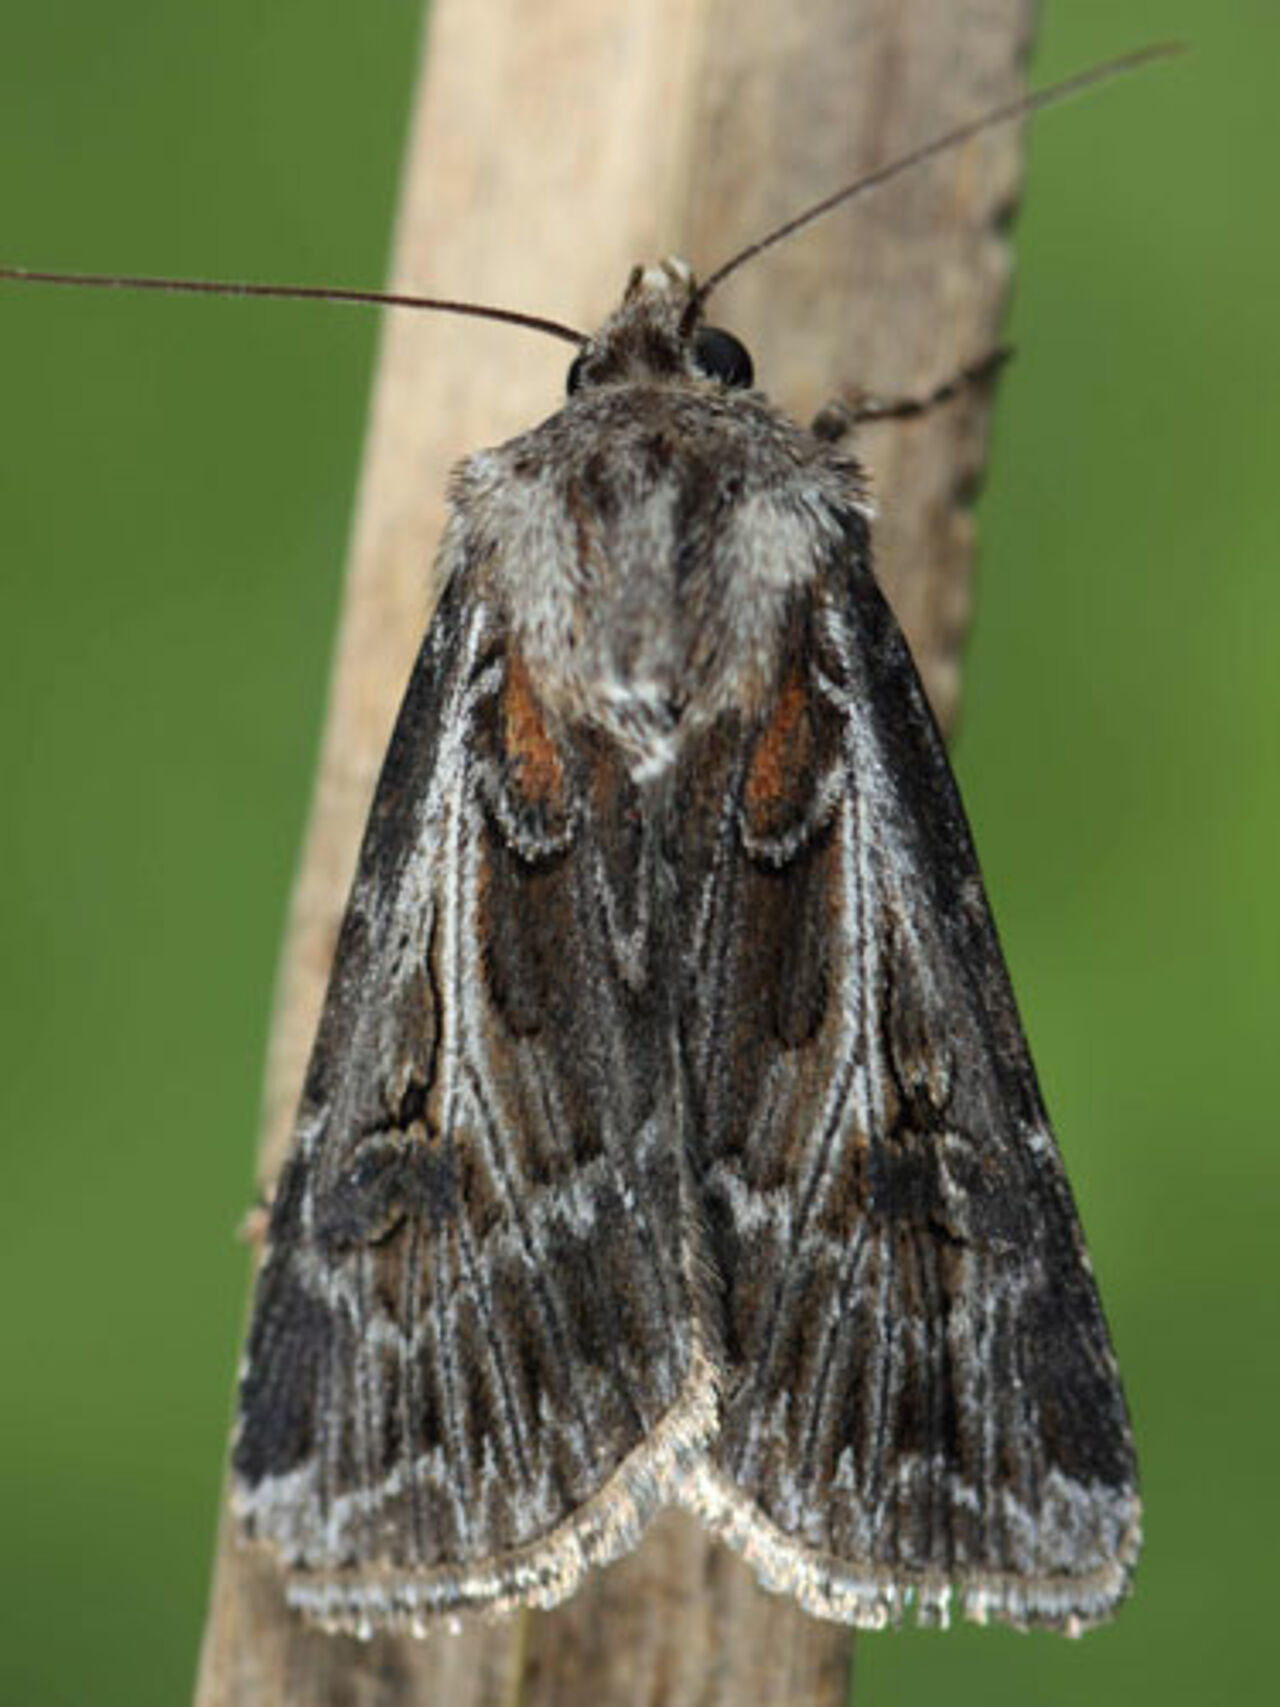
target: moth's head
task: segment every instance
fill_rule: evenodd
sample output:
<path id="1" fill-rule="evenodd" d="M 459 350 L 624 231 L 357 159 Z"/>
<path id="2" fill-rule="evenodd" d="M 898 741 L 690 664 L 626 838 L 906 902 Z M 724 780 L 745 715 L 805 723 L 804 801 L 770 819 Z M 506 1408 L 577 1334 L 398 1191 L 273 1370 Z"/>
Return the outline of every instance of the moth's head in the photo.
<path id="1" fill-rule="evenodd" d="M 620 306 L 584 345 L 571 365 L 567 378 L 567 393 L 621 383 L 710 380 L 732 389 L 750 388 L 754 371 L 748 350 L 731 334 L 703 323 L 699 290 L 692 269 L 682 260 L 670 258 L 654 266 L 633 268 Z"/>

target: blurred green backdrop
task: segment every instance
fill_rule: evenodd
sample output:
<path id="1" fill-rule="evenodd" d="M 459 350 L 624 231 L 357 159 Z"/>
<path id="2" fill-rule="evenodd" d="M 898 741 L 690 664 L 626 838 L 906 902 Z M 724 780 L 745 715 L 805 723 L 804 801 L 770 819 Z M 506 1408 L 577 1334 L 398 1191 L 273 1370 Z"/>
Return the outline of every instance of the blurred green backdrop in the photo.
<path id="1" fill-rule="evenodd" d="M 968 676 L 959 766 L 1030 1034 L 1086 1221 L 1135 1412 L 1150 1511 L 1138 1594 L 1115 1627 L 1078 1644 L 973 1630 L 864 1638 L 858 1651 L 860 1702 L 1090 1703 L 1259 1699 L 1271 1639 L 1277 1322 L 1273 1243 L 1280 1214 L 1275 1118 L 1280 580 L 1274 569 L 1280 249 L 1274 205 L 1280 9 L 1262 0 L 1061 0 L 1046 5 L 1034 77 L 1040 83 L 1159 34 L 1191 38 L 1196 54 L 1039 122 L 1019 231 L 1014 365 L 1001 387 L 991 480 L 981 508 L 982 593 Z M 6 1153 L 0 1250 L 0 1699 L 25 1704 L 168 1705 L 188 1697 L 206 1592 L 247 1264 L 231 1235 L 248 1201 L 262 1050 L 281 925 L 311 775 L 376 327 L 361 315 L 6 290 L 0 296 L 0 787 L 0 1123 Z M 35 265 L 364 283 L 381 277 L 419 20 L 417 3 L 54 1 L 10 9 L 0 30 L 0 255 Z"/>

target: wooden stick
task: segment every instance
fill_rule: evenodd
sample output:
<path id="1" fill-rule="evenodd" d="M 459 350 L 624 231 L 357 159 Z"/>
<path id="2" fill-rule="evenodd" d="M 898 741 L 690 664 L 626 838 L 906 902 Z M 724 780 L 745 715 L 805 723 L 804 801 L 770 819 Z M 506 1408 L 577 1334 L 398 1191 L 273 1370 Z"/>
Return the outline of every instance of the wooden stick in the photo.
<path id="1" fill-rule="evenodd" d="M 615 303 L 632 262 L 681 252 L 702 272 L 819 194 L 1017 91 L 1030 27 L 1031 0 L 791 0 L 555 0 L 436 0 L 406 168 L 393 286 L 502 303 L 592 328 Z M 224 1520 L 197 1687 L 196 1706 L 552 1707 L 836 1705 L 848 1694 L 852 1638 L 758 1589 L 749 1571 L 679 1514 L 664 1514 L 634 1556 L 595 1576 L 566 1607 L 415 1641 L 385 1636 L 365 1644 L 312 1632 L 287 1611 L 271 1561 L 239 1548 Z M 270 1056 L 260 1177 L 268 1190 L 281 1162 L 373 780 L 428 612 L 427 582 L 449 465 L 461 454 L 524 428 L 558 406 L 567 351 L 517 331 L 403 314 L 386 323 L 314 813 L 292 911 Z M 801 236 L 735 277 L 715 300 L 715 316 L 752 346 L 759 384 L 803 420 L 841 390 L 922 394 L 996 346 L 1010 263 L 1002 231 L 1019 183 L 1020 138 L 1011 129 L 990 134 Z M 959 651 L 969 610 L 971 527 L 966 507 L 982 471 L 986 401 L 973 392 L 922 421 L 867 428 L 860 443 L 879 497 L 878 565 L 945 723 L 956 709 Z"/>

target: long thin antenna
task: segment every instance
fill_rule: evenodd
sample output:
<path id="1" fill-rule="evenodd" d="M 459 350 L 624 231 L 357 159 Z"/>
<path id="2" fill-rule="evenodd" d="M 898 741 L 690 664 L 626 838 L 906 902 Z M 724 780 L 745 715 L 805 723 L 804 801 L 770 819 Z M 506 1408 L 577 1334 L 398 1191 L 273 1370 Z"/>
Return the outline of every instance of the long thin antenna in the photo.
<path id="1" fill-rule="evenodd" d="M 1138 49 L 995 109 L 945 133 L 835 191 L 736 253 L 711 273 L 700 286 L 687 312 L 690 324 L 697 318 L 710 294 L 743 265 L 841 205 L 986 131 L 1063 101 L 1099 83 L 1185 51 L 1184 43 L 1169 42 Z M 203 280 L 149 276 L 67 273 L 0 265 L 0 281 L 73 287 L 364 305 L 439 312 L 502 323 L 540 332 L 582 348 L 588 340 L 586 334 L 549 318 L 482 304 L 399 293 L 313 286 Z"/>
<path id="2" fill-rule="evenodd" d="M 994 109 L 935 138 L 835 191 L 736 253 L 712 272 L 698 289 L 691 315 L 696 318 L 711 293 L 741 266 L 839 206 L 988 130 L 1066 100 L 1094 85 L 1185 51 L 1186 43 L 1168 42 L 1147 46 L 1098 65 L 1062 81 Z"/>
<path id="3" fill-rule="evenodd" d="M 141 276 L 67 273 L 0 266 L 0 280 L 74 287 L 309 301 L 429 310 L 504 323 L 547 334 L 580 347 L 586 343 L 586 335 L 552 319 L 486 305 L 396 293 L 324 287 Z"/>

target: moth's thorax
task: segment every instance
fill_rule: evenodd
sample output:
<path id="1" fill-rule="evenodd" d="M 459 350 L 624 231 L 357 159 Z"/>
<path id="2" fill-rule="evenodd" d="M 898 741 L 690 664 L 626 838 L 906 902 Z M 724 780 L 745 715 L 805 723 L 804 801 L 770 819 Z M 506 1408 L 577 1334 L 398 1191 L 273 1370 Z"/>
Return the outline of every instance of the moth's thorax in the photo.
<path id="1" fill-rule="evenodd" d="M 698 372 L 689 353 L 694 277 L 680 262 L 633 273 L 623 304 L 585 348 L 579 386 L 558 413 L 525 435 L 463 463 L 454 490 L 453 550 L 482 568 L 487 591 L 505 628 L 515 636 L 541 701 L 552 718 L 588 719 L 622 741 L 638 771 L 654 774 L 675 759 L 681 738 L 727 710 L 753 716 L 774 687 L 782 635 L 795 598 L 836 548 L 850 514 L 866 503 L 855 464 L 780 413 L 758 392 L 734 390 Z"/>

